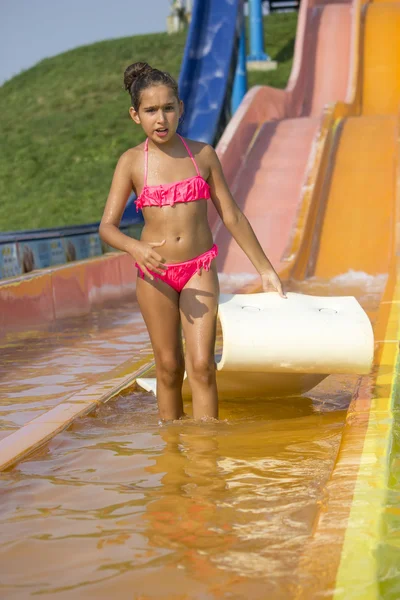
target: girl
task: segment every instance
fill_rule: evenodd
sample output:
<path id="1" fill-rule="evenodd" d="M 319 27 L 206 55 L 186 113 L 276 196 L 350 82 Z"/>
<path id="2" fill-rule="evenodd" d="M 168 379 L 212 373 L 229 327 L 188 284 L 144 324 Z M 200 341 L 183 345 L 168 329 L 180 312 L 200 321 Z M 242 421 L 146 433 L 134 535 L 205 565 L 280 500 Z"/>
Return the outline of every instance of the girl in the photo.
<path id="1" fill-rule="evenodd" d="M 276 290 L 284 298 L 280 280 L 261 247 L 248 221 L 236 204 L 227 186 L 217 154 L 210 145 L 184 139 L 176 133 L 184 103 L 179 99 L 177 83 L 169 74 L 153 68 L 146 63 L 137 62 L 127 67 L 124 74 L 125 87 L 131 97 L 130 115 L 133 121 L 142 127 L 147 137 L 145 142 L 125 152 L 118 161 L 99 230 L 101 238 L 111 246 L 131 254 L 138 270 L 137 299 L 150 336 L 155 358 L 157 382 L 157 399 L 161 420 L 179 419 L 184 415 L 181 391 L 185 364 L 192 392 L 194 419 L 218 418 L 218 409 L 214 354 L 219 288 L 215 258 L 219 251 L 213 241 L 207 218 L 207 200 L 212 201 L 224 224 L 260 274 L 264 291 Z M 127 200 L 133 189 L 137 196 L 137 209 L 142 208 L 145 222 L 140 241 L 123 234 L 118 228 Z M 182 354 L 181 325 L 186 343 L 186 358 Z"/>

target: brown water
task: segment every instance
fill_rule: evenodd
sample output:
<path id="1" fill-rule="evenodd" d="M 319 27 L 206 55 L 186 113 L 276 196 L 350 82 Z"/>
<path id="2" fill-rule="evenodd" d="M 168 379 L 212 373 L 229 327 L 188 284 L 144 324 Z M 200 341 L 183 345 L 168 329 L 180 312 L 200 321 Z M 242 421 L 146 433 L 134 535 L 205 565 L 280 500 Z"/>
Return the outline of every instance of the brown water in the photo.
<path id="1" fill-rule="evenodd" d="M 305 397 L 278 399 L 249 398 L 244 402 L 233 399 L 220 403 L 220 422 L 205 424 L 189 420 L 159 426 L 155 397 L 137 391 L 118 398 L 76 422 L 37 453 L 1 476 L 0 547 L 0 597 L 8 600 L 34 597 L 131 600 L 160 599 L 295 599 L 297 587 L 296 567 L 304 544 L 309 539 L 326 494 L 325 486 L 335 464 L 348 406 L 358 382 L 357 376 L 328 377 Z M 354 276 L 334 283 L 320 282 L 292 285 L 293 291 L 335 295 L 356 293 L 373 320 L 384 279 Z"/>
<path id="2" fill-rule="evenodd" d="M 28 340 L 25 333 L 9 335 L 0 346 L 0 439 L 55 406 L 83 388 L 96 381 L 115 366 L 146 352 L 148 347 L 148 335 L 136 302 L 121 302 L 120 304 L 95 311 L 83 317 L 65 319 L 55 331 L 38 332 L 30 333 Z"/>

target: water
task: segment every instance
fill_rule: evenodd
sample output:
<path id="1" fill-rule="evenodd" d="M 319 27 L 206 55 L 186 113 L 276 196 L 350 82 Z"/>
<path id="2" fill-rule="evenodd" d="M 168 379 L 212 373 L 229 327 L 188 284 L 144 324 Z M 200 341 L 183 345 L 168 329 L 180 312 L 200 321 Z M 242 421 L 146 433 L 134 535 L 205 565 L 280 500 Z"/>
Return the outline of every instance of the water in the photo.
<path id="1" fill-rule="evenodd" d="M 144 356 L 147 350 L 148 336 L 136 302 L 122 302 L 115 306 L 111 306 L 95 311 L 83 317 L 65 319 L 57 330 L 44 333 L 39 331 L 35 332 L 27 338 L 25 333 L 9 335 L 0 348 L 1 357 L 0 368 L 0 439 L 29 421 L 39 416 L 83 388 L 99 380 L 102 375 L 124 361 Z"/>
<path id="2" fill-rule="evenodd" d="M 340 442 L 341 433 L 354 381 L 342 381 L 342 394 L 312 399 L 300 398 L 267 403 L 254 399 L 245 405 L 227 401 L 221 408 L 221 423 L 201 425 L 190 420 L 159 427 L 155 398 L 142 394 L 128 395 L 101 407 L 93 414 L 78 421 L 33 457 L 2 476 L 1 488 L 2 500 L 0 561 L 3 573 L 1 590 L 5 598 L 23 598 L 34 592 L 62 598 L 83 597 L 107 598 L 116 589 L 120 598 L 142 597 L 161 598 L 180 591 L 194 598 L 214 598 L 218 588 L 227 597 L 265 598 L 265 590 L 289 594 L 290 590 L 287 573 L 293 571 L 304 540 L 310 533 Z M 16 565 L 23 565 L 24 578 L 22 582 Z"/>
<path id="3" fill-rule="evenodd" d="M 326 499 L 326 490 L 341 443 L 347 410 L 358 383 L 356 375 L 326 378 L 306 396 L 276 400 L 258 398 L 221 401 L 219 423 L 197 423 L 189 419 L 160 427 L 155 397 L 135 391 L 120 396 L 75 423 L 28 459 L 2 474 L 0 482 L 1 505 L 0 518 L 0 597 L 9 600 L 44 596 L 57 599 L 87 598 L 128 600 L 169 599 L 294 599 L 303 581 L 298 570 L 302 550 L 312 534 Z M 291 290 L 323 295 L 356 294 L 373 321 L 385 279 L 349 276 L 330 284 L 320 281 L 291 285 Z M 332 540 L 337 542 L 335 529 L 331 530 Z M 126 336 L 130 329 L 124 320 Z"/>

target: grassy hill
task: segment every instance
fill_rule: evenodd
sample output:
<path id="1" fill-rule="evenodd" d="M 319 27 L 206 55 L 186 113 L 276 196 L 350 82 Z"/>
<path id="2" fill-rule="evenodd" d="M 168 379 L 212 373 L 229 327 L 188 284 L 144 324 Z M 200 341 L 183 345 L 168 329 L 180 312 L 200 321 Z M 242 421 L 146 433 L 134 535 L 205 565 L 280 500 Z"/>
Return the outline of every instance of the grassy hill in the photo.
<path id="1" fill-rule="evenodd" d="M 121 153 L 143 140 L 142 130 L 135 126 L 128 115 L 129 97 L 123 88 L 123 70 L 133 61 L 145 60 L 155 67 L 161 68 L 178 77 L 187 34 L 181 33 L 170 36 L 162 33 L 105 41 L 82 47 L 42 61 L 30 69 L 18 75 L 0 87 L 0 231 L 61 226 L 93 222 L 100 220 L 116 162 Z M 273 14 L 266 18 L 266 48 L 271 57 L 280 63 L 277 72 L 249 73 L 249 85 L 266 84 L 276 87 L 285 87 L 291 68 L 297 19 L 297 13 Z"/>

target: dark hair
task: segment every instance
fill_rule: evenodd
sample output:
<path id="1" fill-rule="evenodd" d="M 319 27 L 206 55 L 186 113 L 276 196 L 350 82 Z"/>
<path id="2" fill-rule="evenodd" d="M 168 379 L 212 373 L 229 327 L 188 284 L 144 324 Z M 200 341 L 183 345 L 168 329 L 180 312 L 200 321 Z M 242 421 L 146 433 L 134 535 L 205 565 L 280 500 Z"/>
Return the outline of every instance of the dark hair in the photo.
<path id="1" fill-rule="evenodd" d="M 142 91 L 147 88 L 153 85 L 165 85 L 171 88 L 177 99 L 179 100 L 178 86 L 177 83 L 169 73 L 154 69 L 147 63 L 141 62 L 137 62 L 128 66 L 124 73 L 124 83 L 125 89 L 130 93 L 132 105 L 135 110 L 139 109 Z"/>

